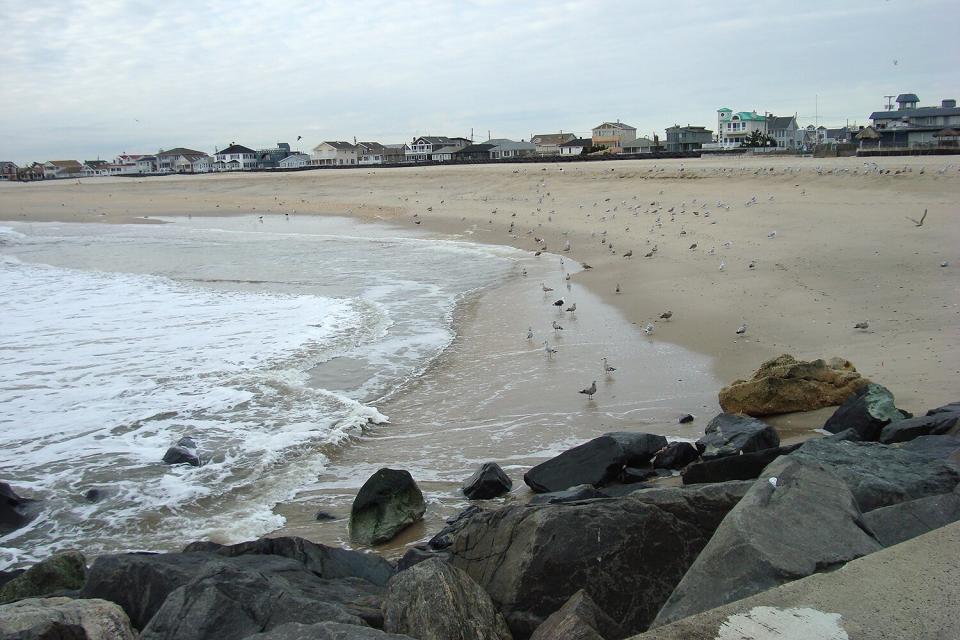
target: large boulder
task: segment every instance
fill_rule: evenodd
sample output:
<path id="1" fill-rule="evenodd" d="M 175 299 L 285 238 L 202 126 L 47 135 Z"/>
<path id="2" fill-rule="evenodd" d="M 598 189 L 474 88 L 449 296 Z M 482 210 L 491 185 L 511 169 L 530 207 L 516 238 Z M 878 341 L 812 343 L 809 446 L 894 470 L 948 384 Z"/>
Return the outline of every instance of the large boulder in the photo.
<path id="1" fill-rule="evenodd" d="M 571 487 L 567 490 L 537 494 L 531 497 L 528 504 L 555 504 L 610 497 L 607 493 L 599 490 L 588 484 Z"/>
<path id="2" fill-rule="evenodd" d="M 66 551 L 54 555 L 32 566 L 24 573 L 0 587 L 0 604 L 26 598 L 35 597 L 82 589 L 85 580 L 86 568 L 84 555 L 76 551 Z"/>
<path id="3" fill-rule="evenodd" d="M 838 433 L 847 429 L 855 429 L 863 441 L 875 441 L 885 426 L 893 422 L 911 417 L 895 407 L 893 394 L 883 386 L 872 383 L 863 387 L 857 392 L 849 397 L 828 419 L 822 428 L 831 433 Z"/>
<path id="4" fill-rule="evenodd" d="M 430 559 L 396 575 L 389 581 L 383 603 L 384 631 L 412 635 L 421 640 L 511 640 L 512 636 L 502 616 L 497 610 L 487 593 L 465 572 L 439 559 Z"/>
<path id="5" fill-rule="evenodd" d="M 877 508 L 923 497 L 951 492 L 960 482 L 960 466 L 947 460 L 934 458 L 902 448 L 869 442 L 834 442 L 820 439 L 807 441 L 789 456 L 824 465 L 845 482 L 852 492 L 861 511 L 866 512 Z"/>
<path id="6" fill-rule="evenodd" d="M 691 488 L 673 487 L 638 491 L 621 498 L 535 506 L 512 505 L 492 511 L 475 512 L 455 535 L 448 549 L 453 565 L 464 570 L 490 594 L 517 638 L 526 638 L 579 589 L 585 589 L 609 616 L 621 622 L 625 634 L 644 630 L 711 536 L 719 523 L 745 492 L 750 483 L 725 483 Z"/>
<path id="7" fill-rule="evenodd" d="M 254 633 L 265 631 L 289 622 L 298 622 L 308 624 L 330 621 L 365 626 L 365 622 L 332 597 L 342 598 L 345 594 L 333 594 L 328 585 L 293 560 L 276 556 L 244 556 L 208 562 L 193 580 L 171 592 L 141 634 L 141 640 L 240 640 Z M 343 589 L 344 581 L 337 581 L 337 587 Z"/>
<path id="8" fill-rule="evenodd" d="M 8 483 L 0 482 L 0 536 L 4 535 L 23 526 L 31 521 L 36 515 L 36 506 L 37 501 L 19 496 Z"/>
<path id="9" fill-rule="evenodd" d="M 201 461 L 195 441 L 189 437 L 183 437 L 173 446 L 168 449 L 162 459 L 164 463 L 169 465 L 186 464 L 193 466 L 201 467 Z"/>
<path id="10" fill-rule="evenodd" d="M 903 444 L 902 449 L 930 459 L 946 459 L 960 463 L 960 435 L 944 435 L 940 436 L 920 436 Z"/>
<path id="11" fill-rule="evenodd" d="M 625 466 L 646 466 L 656 453 L 667 445 L 667 440 L 662 436 L 644 433 L 612 432 L 593 439 L 531 468 L 524 476 L 525 483 L 533 490 L 541 493 L 561 491 L 577 485 L 588 484 L 598 487 L 617 479 Z"/>
<path id="12" fill-rule="evenodd" d="M 512 487 L 512 481 L 498 464 L 494 462 L 487 462 L 464 483 L 463 491 L 467 498 L 474 500 L 478 500 L 494 498 L 510 491 Z"/>
<path id="13" fill-rule="evenodd" d="M 700 455 L 696 447 L 688 442 L 677 441 L 669 443 L 666 447 L 657 452 L 652 461 L 652 467 L 660 469 L 681 469 L 698 459 Z"/>
<path id="14" fill-rule="evenodd" d="M 789 355 L 785 354 L 764 362 L 750 380 L 737 380 L 719 392 L 719 404 L 725 412 L 761 416 L 819 409 L 823 407 L 841 404 L 851 395 L 870 382 L 859 374 L 850 362 L 841 358 L 833 358 L 828 361 L 820 359 L 808 362 L 797 360 Z"/>
<path id="15" fill-rule="evenodd" d="M 705 429 L 705 435 L 696 442 L 703 459 L 708 459 L 757 451 L 778 447 L 780 443 L 779 435 L 773 427 L 752 417 L 726 413 L 722 413 L 713 418 Z"/>
<path id="16" fill-rule="evenodd" d="M 882 548 L 877 541 L 865 532 L 854 496 L 843 481 L 818 464 L 786 456 L 771 463 L 745 496 L 726 517 L 656 617 L 654 626 L 659 626 L 842 564 Z"/>
<path id="17" fill-rule="evenodd" d="M 296 560 L 307 569 L 319 577 L 329 579 L 352 577 L 360 578 L 383 587 L 395 572 L 393 566 L 379 555 L 337 548 L 311 542 L 300 537 L 280 537 L 278 538 L 267 538 L 231 545 L 222 545 L 210 542 L 193 543 L 184 548 L 184 552 L 204 551 L 226 557 L 234 557 L 248 555 L 276 555 Z"/>
<path id="18" fill-rule="evenodd" d="M 574 594 L 560 609 L 549 616 L 534 632 L 529 640 L 613 640 L 621 637 L 620 626 L 601 609 L 582 588 Z"/>
<path id="19" fill-rule="evenodd" d="M 258 633 L 249 636 L 244 640 L 414 640 L 411 636 L 391 634 L 372 628 L 334 622 L 326 622 L 313 624 L 288 623 L 275 628 L 268 632 Z"/>
<path id="20" fill-rule="evenodd" d="M 879 442 L 886 444 L 908 441 L 920 436 L 954 434 L 960 433 L 956 427 L 960 421 L 960 413 L 941 412 L 928 415 L 895 421 L 883 427 L 878 438 Z"/>
<path id="21" fill-rule="evenodd" d="M 942 413 L 960 413 L 960 401 L 955 401 L 930 410 L 927 412 L 927 416 Z"/>
<path id="22" fill-rule="evenodd" d="M 0 606 L 0 638 L 15 640 L 136 640 L 136 635 L 122 609 L 114 603 L 101 600 L 75 600 L 64 597 L 41 599 L 26 599 Z"/>
<path id="23" fill-rule="evenodd" d="M 352 505 L 350 520 L 350 536 L 353 541 L 361 544 L 374 545 L 389 541 L 398 533 L 410 525 L 422 519 L 426 509 L 422 493 L 408 471 L 382 468 L 367 480 L 361 488 Z"/>
<path id="24" fill-rule="evenodd" d="M 864 522 L 879 542 L 886 547 L 895 545 L 933 530 L 960 520 L 960 485 L 953 493 L 930 496 L 876 509 L 863 515 Z"/>
<path id="25" fill-rule="evenodd" d="M 766 466 L 775 459 L 796 449 L 799 445 L 771 448 L 753 452 L 715 458 L 692 464 L 686 467 L 682 472 L 683 484 L 691 484 L 722 482 L 733 480 L 750 480 L 758 477 Z"/>

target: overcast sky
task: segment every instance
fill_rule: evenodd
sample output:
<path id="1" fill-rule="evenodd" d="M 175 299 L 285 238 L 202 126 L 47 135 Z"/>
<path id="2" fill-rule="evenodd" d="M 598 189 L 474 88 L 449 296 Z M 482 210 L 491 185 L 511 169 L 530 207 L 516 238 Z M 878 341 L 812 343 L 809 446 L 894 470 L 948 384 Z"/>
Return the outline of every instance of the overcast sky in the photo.
<path id="1" fill-rule="evenodd" d="M 529 139 L 530 134 L 563 130 L 585 135 L 598 123 L 619 118 L 649 136 L 675 123 L 716 127 L 716 108 L 798 115 L 802 126 L 819 114 L 820 125 L 865 124 L 870 113 L 883 107 L 884 95 L 915 92 L 924 106 L 960 96 L 960 4 L 955 0 L 652 1 L 640 0 L 395 0 L 168 2 L 70 1 L 43 3 L 0 0 L 0 160 L 92 159 L 183 146 L 211 152 L 234 141 L 257 149 L 285 140 L 307 150 L 323 140 L 409 141 L 414 135 L 486 136 Z"/>

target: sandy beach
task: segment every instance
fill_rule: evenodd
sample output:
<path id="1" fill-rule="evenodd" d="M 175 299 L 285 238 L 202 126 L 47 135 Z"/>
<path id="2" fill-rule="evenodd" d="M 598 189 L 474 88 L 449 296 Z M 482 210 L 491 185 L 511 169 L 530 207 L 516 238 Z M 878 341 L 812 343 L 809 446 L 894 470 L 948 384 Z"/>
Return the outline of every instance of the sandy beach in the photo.
<path id="1" fill-rule="evenodd" d="M 958 292 L 960 171 L 946 158 L 883 158 L 876 164 L 855 158 L 825 159 L 735 157 L 718 159 L 376 169 L 267 174 L 110 178 L 0 185 L 0 220 L 149 223 L 154 216 L 256 214 L 264 216 L 334 214 L 405 225 L 463 239 L 564 255 L 593 267 L 572 276 L 641 327 L 669 309 L 674 314 L 669 322 L 656 322 L 656 337 L 711 356 L 716 377 L 726 382 L 749 375 L 764 359 L 786 352 L 801 358 L 843 356 L 866 376 L 893 389 L 902 407 L 915 412 L 953 399 L 960 369 Z M 919 219 L 925 209 L 929 213 L 921 228 L 907 218 Z M 744 336 L 734 334 L 743 322 L 749 326 Z M 861 321 L 869 321 L 868 330 L 853 329 Z"/>

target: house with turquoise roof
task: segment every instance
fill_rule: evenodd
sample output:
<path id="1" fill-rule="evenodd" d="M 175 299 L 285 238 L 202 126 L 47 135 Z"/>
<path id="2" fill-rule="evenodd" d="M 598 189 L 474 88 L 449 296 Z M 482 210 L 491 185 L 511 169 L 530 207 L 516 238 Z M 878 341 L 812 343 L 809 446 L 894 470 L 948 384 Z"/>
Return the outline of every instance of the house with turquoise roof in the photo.
<path id="1" fill-rule="evenodd" d="M 765 116 L 758 114 L 754 111 L 750 112 L 734 112 L 725 106 L 717 110 L 718 116 L 717 143 L 724 148 L 737 148 L 754 131 L 767 132 Z"/>

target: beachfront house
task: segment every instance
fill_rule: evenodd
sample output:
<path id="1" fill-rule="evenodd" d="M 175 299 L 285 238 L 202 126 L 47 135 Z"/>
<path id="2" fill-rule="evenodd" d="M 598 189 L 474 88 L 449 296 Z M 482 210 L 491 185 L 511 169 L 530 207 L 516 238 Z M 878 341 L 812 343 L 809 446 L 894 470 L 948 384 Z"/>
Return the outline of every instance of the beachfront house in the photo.
<path id="1" fill-rule="evenodd" d="M 430 160 L 437 162 L 444 162 L 451 161 L 455 155 L 463 147 L 453 146 L 447 146 L 435 150 L 430 156 Z"/>
<path id="2" fill-rule="evenodd" d="M 205 152 L 184 148 L 176 148 L 165 151 L 161 149 L 156 155 L 156 171 L 159 173 L 193 173 L 193 160 L 202 157 L 208 157 Z"/>
<path id="3" fill-rule="evenodd" d="M 283 169 L 293 169 L 305 167 L 310 165 L 311 159 L 309 155 L 302 153 L 294 153 L 279 161 L 278 166 Z"/>
<path id="4" fill-rule="evenodd" d="M 489 154 L 490 159 L 505 159 L 532 156 L 536 154 L 537 150 L 536 145 L 531 142 L 521 141 L 516 141 L 508 139 L 491 139 L 486 143 L 494 145 Z"/>
<path id="5" fill-rule="evenodd" d="M 592 129 L 592 142 L 593 146 L 603 146 L 609 149 L 613 153 L 620 153 L 625 143 L 633 142 L 636 138 L 636 128 L 621 122 L 618 120 L 615 122 L 605 122 Z"/>
<path id="6" fill-rule="evenodd" d="M 494 145 L 489 143 L 478 143 L 469 145 L 457 150 L 453 156 L 453 160 L 472 161 L 486 160 L 490 158 L 490 152 Z"/>
<path id="7" fill-rule="evenodd" d="M 717 142 L 720 148 L 726 149 L 739 147 L 755 131 L 766 133 L 766 124 L 765 117 L 753 111 L 749 112 L 734 112 L 725 106 L 717 110 L 718 116 L 718 125 Z"/>
<path id="8" fill-rule="evenodd" d="M 109 162 L 105 160 L 101 160 L 88 160 L 83 163 L 81 171 L 84 177 L 92 177 L 109 175 Z"/>
<path id="9" fill-rule="evenodd" d="M 255 169 L 257 166 L 256 151 L 242 145 L 232 143 L 228 147 L 215 153 L 215 161 L 212 166 L 213 170 L 218 171 L 238 171 Z"/>
<path id="10" fill-rule="evenodd" d="M 409 148 L 406 143 L 401 143 L 397 144 L 389 144 L 383 145 L 385 157 L 385 164 L 398 164 L 404 162 L 406 159 Z"/>
<path id="11" fill-rule="evenodd" d="M 765 117 L 766 133 L 775 140 L 777 148 L 782 149 L 802 149 L 804 133 L 799 127 L 796 120 L 796 116 L 777 117 L 769 114 Z"/>
<path id="12" fill-rule="evenodd" d="M 531 141 L 535 146 L 537 154 L 546 156 L 553 155 L 561 155 L 560 145 L 564 143 L 569 142 L 577 138 L 573 133 L 560 133 L 553 134 L 539 134 L 531 136 Z"/>
<path id="13" fill-rule="evenodd" d="M 713 140 L 713 131 L 709 130 L 702 126 L 681 126 L 675 125 L 666 129 L 666 151 L 671 152 L 683 152 L 697 150 L 702 148 L 704 144 L 710 144 Z"/>
<path id="14" fill-rule="evenodd" d="M 14 163 L 10 161 L 0 161 L 0 180 L 5 180 L 12 181 L 17 179 L 19 167 Z"/>
<path id="15" fill-rule="evenodd" d="M 445 147 L 454 147 L 461 149 L 471 144 L 471 141 L 465 138 L 441 136 L 422 136 L 413 139 L 406 151 L 406 156 L 405 160 L 408 162 L 424 162 L 432 160 L 433 153 Z"/>
<path id="16" fill-rule="evenodd" d="M 955 99 L 944 99 L 939 106 L 919 107 L 919 98 L 915 93 L 899 94 L 896 100 L 898 108 L 875 112 L 870 115 L 872 127 L 880 136 L 879 146 L 898 147 L 935 146 L 939 140 L 938 136 L 943 130 L 960 128 L 960 112 Z"/>
<path id="17" fill-rule="evenodd" d="M 185 160 L 189 160 L 190 167 L 189 171 L 183 171 L 183 173 L 192 173 L 196 174 L 203 173 L 207 173 L 213 171 L 214 159 L 210 156 L 206 154 L 192 158 L 188 158 L 184 157 Z M 178 169 L 180 165 L 178 160 Z"/>
<path id="18" fill-rule="evenodd" d="M 581 155 L 585 149 L 592 147 L 592 140 L 588 138 L 574 138 L 574 139 L 560 144 L 559 147 L 560 151 L 560 155 L 564 156 Z"/>
<path id="19" fill-rule="evenodd" d="M 44 171 L 44 179 L 70 178 L 78 178 L 83 176 L 81 163 L 75 160 L 54 160 L 43 163 Z"/>
<path id="20" fill-rule="evenodd" d="M 622 143 L 622 153 L 632 154 L 652 153 L 654 144 L 653 141 L 645 137 L 640 137 L 631 141 Z"/>
<path id="21" fill-rule="evenodd" d="M 356 146 L 348 142 L 342 141 L 324 141 L 315 147 L 311 156 L 311 164 L 314 166 L 349 166 L 357 164 L 358 156 L 358 151 Z"/>
<path id="22" fill-rule="evenodd" d="M 277 168 L 281 160 L 291 155 L 291 149 L 289 143 L 282 142 L 278 142 L 276 147 L 259 149 L 256 152 L 257 164 L 257 168 L 262 169 L 270 169 Z"/>
<path id="23" fill-rule="evenodd" d="M 381 143 L 370 141 L 361 141 L 356 144 L 357 154 L 357 164 L 362 165 L 378 165 L 387 163 L 387 150 Z"/>

